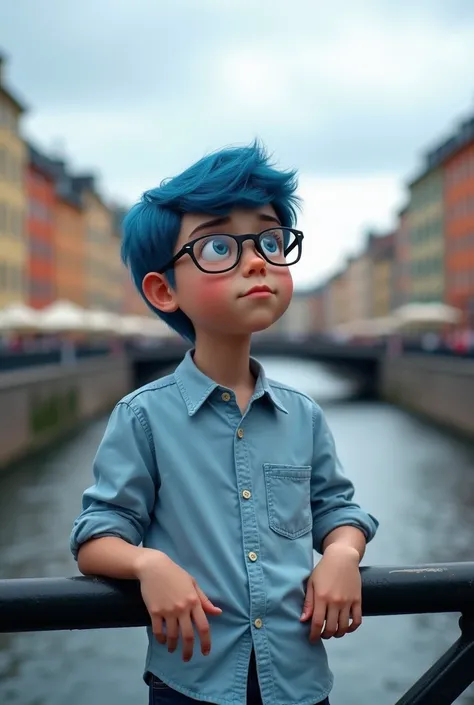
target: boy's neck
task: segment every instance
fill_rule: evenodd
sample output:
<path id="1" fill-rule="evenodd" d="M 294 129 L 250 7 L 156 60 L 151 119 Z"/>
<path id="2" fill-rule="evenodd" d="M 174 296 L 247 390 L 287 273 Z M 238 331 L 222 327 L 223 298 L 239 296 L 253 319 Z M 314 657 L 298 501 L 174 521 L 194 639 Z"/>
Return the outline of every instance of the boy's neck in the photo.
<path id="1" fill-rule="evenodd" d="M 237 391 L 245 390 L 253 393 L 255 385 L 255 380 L 250 370 L 249 362 L 250 354 L 250 336 L 239 336 L 217 337 L 201 332 L 196 338 L 194 362 L 198 368 L 207 376 L 221 386 Z"/>

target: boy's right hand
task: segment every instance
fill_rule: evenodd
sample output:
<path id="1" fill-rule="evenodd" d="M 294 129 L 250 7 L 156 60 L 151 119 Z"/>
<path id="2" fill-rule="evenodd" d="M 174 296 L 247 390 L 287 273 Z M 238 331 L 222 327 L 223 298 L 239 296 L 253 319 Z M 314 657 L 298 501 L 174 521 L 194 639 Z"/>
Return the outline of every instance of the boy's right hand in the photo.
<path id="1" fill-rule="evenodd" d="M 183 661 L 189 661 L 193 655 L 194 643 L 194 634 L 193 621 L 200 639 L 202 655 L 208 655 L 211 647 L 209 623 L 206 614 L 218 615 L 222 613 L 221 609 L 213 605 L 197 584 L 193 577 L 163 553 L 156 550 L 143 548 L 137 563 L 137 576 L 140 582 L 142 596 L 152 621 L 152 630 L 159 643 L 168 645 L 168 652 L 175 652 L 180 634 L 183 644 Z"/>

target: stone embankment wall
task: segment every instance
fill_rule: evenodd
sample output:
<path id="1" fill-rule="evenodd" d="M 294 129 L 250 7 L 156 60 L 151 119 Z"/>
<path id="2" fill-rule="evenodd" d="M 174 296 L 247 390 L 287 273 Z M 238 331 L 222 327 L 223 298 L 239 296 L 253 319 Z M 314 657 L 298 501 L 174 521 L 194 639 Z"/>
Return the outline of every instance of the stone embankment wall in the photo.
<path id="1" fill-rule="evenodd" d="M 451 357 L 405 354 L 398 357 L 389 357 L 381 363 L 379 384 L 380 396 L 394 403 L 423 415 L 436 422 L 474 438 L 474 360 Z"/>
<path id="2" fill-rule="evenodd" d="M 131 369 L 128 359 L 123 355 L 116 354 L 69 364 L 43 366 L 2 373 L 0 377 L 0 470 L 16 460 L 59 438 L 86 420 L 111 409 L 118 400 L 132 389 Z"/>

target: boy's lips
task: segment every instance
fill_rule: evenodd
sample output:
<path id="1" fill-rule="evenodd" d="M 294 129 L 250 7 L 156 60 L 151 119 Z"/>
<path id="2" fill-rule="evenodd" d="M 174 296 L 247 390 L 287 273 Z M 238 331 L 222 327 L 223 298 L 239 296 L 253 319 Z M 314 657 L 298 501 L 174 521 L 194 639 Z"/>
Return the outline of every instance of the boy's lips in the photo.
<path id="1" fill-rule="evenodd" d="M 275 293 L 272 289 L 266 285 L 262 285 L 260 286 L 255 286 L 248 290 L 242 297 L 253 296 L 269 296 Z"/>

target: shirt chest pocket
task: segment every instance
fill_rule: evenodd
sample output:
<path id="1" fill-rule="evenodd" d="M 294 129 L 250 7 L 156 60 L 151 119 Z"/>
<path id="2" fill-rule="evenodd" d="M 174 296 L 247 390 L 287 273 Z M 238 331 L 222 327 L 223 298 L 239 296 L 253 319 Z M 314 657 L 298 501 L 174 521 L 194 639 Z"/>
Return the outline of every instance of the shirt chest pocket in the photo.
<path id="1" fill-rule="evenodd" d="M 296 466 L 265 463 L 264 467 L 269 523 L 270 528 L 275 532 L 290 539 L 297 539 L 312 530 L 312 518 L 310 496 L 311 466 Z"/>

